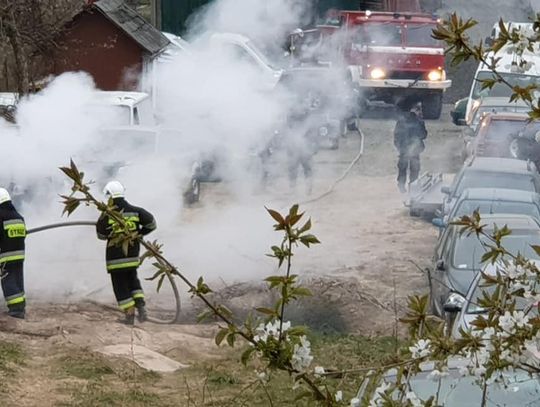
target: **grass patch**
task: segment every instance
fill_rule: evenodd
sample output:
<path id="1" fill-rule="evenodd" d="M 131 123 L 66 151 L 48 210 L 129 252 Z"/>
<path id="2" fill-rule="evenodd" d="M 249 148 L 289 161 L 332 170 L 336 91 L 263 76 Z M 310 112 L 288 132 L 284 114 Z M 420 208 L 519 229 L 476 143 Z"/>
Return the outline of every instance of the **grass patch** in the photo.
<path id="1" fill-rule="evenodd" d="M 73 377 L 86 380 L 99 380 L 107 375 L 111 375 L 115 373 L 105 358 L 89 351 L 84 353 L 72 354 L 63 356 L 57 359 L 57 370 L 61 377 Z"/>
<path id="2" fill-rule="evenodd" d="M 5 373 L 12 373 L 15 366 L 23 363 L 25 358 L 25 354 L 21 346 L 15 343 L 4 341 L 0 341 L 0 372 Z"/>
<path id="3" fill-rule="evenodd" d="M 167 407 L 172 405 L 162 401 L 159 395 L 143 390 L 139 388 L 127 389 L 125 385 L 120 389 L 110 388 L 110 385 L 102 382 L 94 382 L 83 388 L 73 392 L 72 401 L 57 404 L 58 407 L 114 407 L 119 406 L 142 407 L 146 406 L 151 407 Z"/>

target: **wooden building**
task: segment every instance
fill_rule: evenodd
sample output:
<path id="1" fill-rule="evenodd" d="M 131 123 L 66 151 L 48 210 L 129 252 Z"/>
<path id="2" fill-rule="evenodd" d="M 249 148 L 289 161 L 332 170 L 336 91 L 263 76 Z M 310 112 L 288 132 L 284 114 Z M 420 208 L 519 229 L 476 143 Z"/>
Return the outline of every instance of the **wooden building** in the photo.
<path id="1" fill-rule="evenodd" d="M 123 0 L 101 0 L 88 2 L 87 6 L 70 21 L 56 42 L 60 45 L 53 55 L 53 74 L 57 75 L 69 71 L 86 71 L 93 77 L 97 87 L 103 90 L 134 90 L 138 88 L 141 74 L 151 69 L 153 60 L 169 45 L 169 40 L 157 29 L 134 10 L 127 6 Z"/>

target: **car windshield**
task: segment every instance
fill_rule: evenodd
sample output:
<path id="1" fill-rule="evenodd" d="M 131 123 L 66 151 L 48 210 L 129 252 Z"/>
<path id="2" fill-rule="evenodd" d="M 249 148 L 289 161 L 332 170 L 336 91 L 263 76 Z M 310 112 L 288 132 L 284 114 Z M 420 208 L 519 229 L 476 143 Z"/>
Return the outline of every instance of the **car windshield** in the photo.
<path id="1" fill-rule="evenodd" d="M 508 140 L 508 137 L 514 135 L 528 136 L 532 138 L 540 129 L 540 122 L 536 122 L 528 123 L 524 120 L 491 120 L 486 133 L 486 139 L 490 141 L 495 141 L 495 142 Z"/>
<path id="2" fill-rule="evenodd" d="M 479 99 L 485 97 L 506 97 L 510 98 L 513 92 L 513 87 L 526 87 L 532 85 L 540 85 L 540 77 L 532 75 L 505 73 L 500 73 L 501 76 L 508 84 L 499 81 L 490 89 L 482 89 L 483 80 L 489 80 L 494 79 L 494 74 L 486 71 L 482 71 L 477 74 L 472 94 L 472 99 Z"/>
<path id="3" fill-rule="evenodd" d="M 486 251 L 485 244 L 491 244 L 484 238 L 480 238 L 475 235 L 463 235 L 458 237 L 455 244 L 452 262 L 454 268 L 461 270 L 480 270 L 482 266 L 481 258 Z M 515 254 L 520 253 L 527 258 L 532 259 L 539 259 L 539 257 L 531 247 L 531 245 L 540 245 L 540 231 L 520 231 L 513 230 L 511 235 L 504 237 L 502 244 L 509 253 Z"/>
<path id="4" fill-rule="evenodd" d="M 441 43 L 437 40 L 432 37 L 433 28 L 437 28 L 435 24 L 408 24 L 407 29 L 406 42 L 408 46 L 433 47 L 442 47 Z"/>
<path id="5" fill-rule="evenodd" d="M 476 407 L 482 405 L 483 387 L 479 386 L 474 376 L 462 377 L 457 369 L 451 369 L 448 376 L 435 383 L 428 376 L 430 372 L 421 372 L 410 380 L 411 388 L 420 399 L 427 400 L 433 396 L 439 386 L 438 397 L 438 404 L 447 407 Z M 540 405 L 540 378 L 523 371 L 518 370 L 510 375 L 505 375 L 505 382 L 509 386 L 502 386 L 497 383 L 490 384 L 487 389 L 486 406 L 492 407 L 497 406 L 511 406 L 530 407 Z"/>
<path id="6" fill-rule="evenodd" d="M 355 45 L 364 46 L 366 45 L 371 46 L 402 46 L 402 27 L 400 24 L 384 23 L 366 23 L 359 27 L 353 40 Z"/>
<path id="7" fill-rule="evenodd" d="M 478 279 L 472 284 L 476 284 L 474 287 L 474 291 L 471 295 L 467 306 L 466 313 L 469 314 L 478 314 L 485 313 L 487 310 L 479 305 L 481 301 L 485 294 L 491 295 L 495 292 L 496 286 L 491 286 L 487 287 L 478 283 L 482 281 Z M 516 296 L 515 298 L 517 310 L 523 310 L 532 305 L 531 300 L 523 297 Z M 532 287 L 538 291 L 538 283 L 534 281 L 530 283 L 532 283 Z M 531 310 L 532 313 L 537 314 L 537 307 L 533 307 Z"/>
<path id="8" fill-rule="evenodd" d="M 476 209 L 482 214 L 495 214 L 499 213 L 512 214 L 519 214 L 528 215 L 538 219 L 540 219 L 540 213 L 537 205 L 533 203 L 523 202 L 481 200 L 465 200 L 460 202 L 451 217 L 454 218 L 460 218 L 463 216 L 472 214 Z"/>
<path id="9" fill-rule="evenodd" d="M 466 188 L 490 188 L 513 189 L 536 192 L 533 178 L 531 175 L 525 174 L 502 173 L 491 171 L 480 171 L 470 170 L 465 172 L 458 185 L 454 194 L 454 196 L 460 196 Z"/>

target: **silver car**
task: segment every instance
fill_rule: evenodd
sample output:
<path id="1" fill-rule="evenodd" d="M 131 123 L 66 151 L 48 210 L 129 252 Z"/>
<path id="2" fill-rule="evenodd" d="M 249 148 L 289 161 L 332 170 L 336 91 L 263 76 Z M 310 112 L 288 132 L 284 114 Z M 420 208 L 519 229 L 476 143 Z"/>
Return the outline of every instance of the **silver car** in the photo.
<path id="1" fill-rule="evenodd" d="M 479 301 L 485 291 L 494 290 L 496 286 L 488 287 L 482 286 L 482 273 L 477 273 L 466 295 L 462 295 L 458 293 L 452 293 L 448 298 L 444 305 L 444 309 L 447 314 L 452 317 L 453 323 L 451 333 L 452 337 L 457 338 L 461 338 L 460 329 L 467 331 L 472 328 L 471 324 L 479 315 L 487 313 L 487 310 L 478 305 Z M 487 264 L 483 271 L 487 276 L 496 276 L 497 270 L 500 265 L 496 264 Z M 540 260 L 533 260 L 537 267 L 540 266 Z M 521 304 L 524 309 L 527 305 L 524 298 Z M 520 305 L 520 301 L 518 301 L 518 306 Z"/>

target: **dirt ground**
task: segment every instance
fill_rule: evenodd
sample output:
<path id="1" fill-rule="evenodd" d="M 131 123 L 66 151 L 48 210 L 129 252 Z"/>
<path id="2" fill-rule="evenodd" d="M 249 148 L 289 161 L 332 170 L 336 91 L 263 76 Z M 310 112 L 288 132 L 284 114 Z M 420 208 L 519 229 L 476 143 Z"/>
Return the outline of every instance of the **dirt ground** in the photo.
<path id="1" fill-rule="evenodd" d="M 281 210 L 298 201 L 313 220 L 313 231 L 323 243 L 309 250 L 299 250 L 295 259 L 295 271 L 315 295 L 291 308 L 288 317 L 295 322 L 307 324 L 316 331 L 328 333 L 351 333 L 361 335 L 391 335 L 409 294 L 426 292 L 426 279 L 419 269 L 430 266 L 437 230 L 423 219 L 409 217 L 395 182 L 396 155 L 392 145 L 392 132 L 395 121 L 379 111 L 360 121 L 365 137 L 365 155 L 330 195 L 322 199 L 302 204 L 302 200 L 311 200 L 327 190 L 349 165 L 359 150 L 359 138 L 351 133 L 342 141 L 338 151 L 321 151 L 316 158 L 316 183 L 312 196 L 282 192 L 254 197 L 260 211 L 264 203 Z M 31 303 L 27 320 L 15 322 L 4 316 L 0 318 L 0 341 L 20 347 L 10 352 L 0 349 L 4 359 L 11 355 L 3 371 L 0 357 L 0 381 L 6 382 L 5 401 L 18 406 L 33 406 L 86 405 L 169 405 L 150 403 L 143 392 L 135 399 L 126 398 L 125 393 L 103 394 L 97 400 L 91 386 L 109 377 L 111 368 L 116 372 L 115 380 L 119 380 L 135 368 L 125 361 L 133 358 L 134 345 L 142 346 L 190 367 L 221 360 L 224 354 L 212 343 L 216 325 L 196 325 L 195 316 L 201 307 L 183 295 L 183 324 L 171 326 L 146 323 L 133 329 L 118 323 L 119 313 L 112 309 L 110 299 L 102 304 L 79 302 L 69 304 Z M 274 271 L 271 260 L 242 251 L 247 245 L 238 240 L 226 246 L 236 248 L 252 269 L 263 268 L 265 273 L 256 272 L 231 279 L 213 277 L 218 290 L 214 297 L 241 315 L 254 306 L 267 305 L 272 299 L 261 280 L 268 270 Z M 429 135 L 422 163 L 424 170 L 450 173 L 456 170 L 460 145 L 459 129 L 450 124 L 447 105 L 440 121 L 427 122 Z M 185 212 L 182 222 L 194 224 L 208 220 L 216 210 L 228 214 L 236 201 L 223 184 L 205 185 L 202 202 L 214 202 L 211 206 L 203 203 Z M 105 346 L 120 345 L 133 357 L 121 358 L 99 356 Z M 150 300 L 150 309 L 154 315 L 165 317 L 170 315 L 171 304 Z M 174 385 L 161 378 L 161 392 L 174 395 Z M 196 253 L 201 259 L 219 255 L 206 248 Z M 89 373 L 81 367 L 91 362 L 93 367 Z"/>

